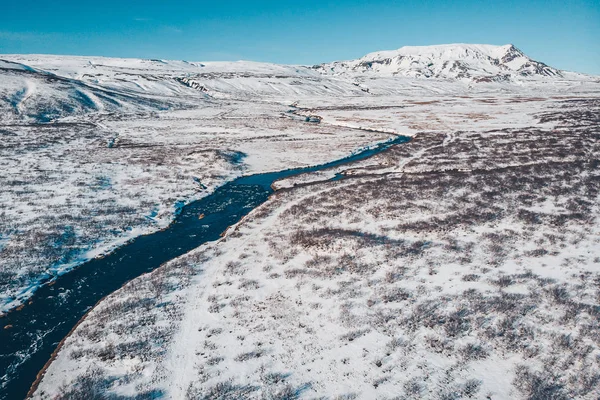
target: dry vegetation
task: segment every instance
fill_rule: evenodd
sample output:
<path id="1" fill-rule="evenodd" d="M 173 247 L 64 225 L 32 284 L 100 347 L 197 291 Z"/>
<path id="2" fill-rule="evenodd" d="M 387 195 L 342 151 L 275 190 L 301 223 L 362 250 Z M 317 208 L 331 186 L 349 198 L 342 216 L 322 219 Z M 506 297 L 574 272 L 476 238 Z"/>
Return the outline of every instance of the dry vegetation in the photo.
<path id="1" fill-rule="evenodd" d="M 50 279 L 87 259 L 106 252 L 134 237 L 163 228 L 170 223 L 179 207 L 206 195 L 226 181 L 245 173 L 282 169 L 311 162 L 318 163 L 332 160 L 331 143 L 344 139 L 344 144 L 337 149 L 340 157 L 370 142 L 387 136 L 342 131 L 333 127 L 324 127 L 281 116 L 288 108 L 284 105 L 262 105 L 258 107 L 232 102 L 228 104 L 204 104 L 202 109 L 126 115 L 95 114 L 52 123 L 23 122 L 0 125 L 0 187 L 0 312 L 14 308 L 26 300 L 39 282 Z"/>
<path id="2" fill-rule="evenodd" d="M 132 397 L 131 384 L 144 399 L 160 394 L 173 398 L 208 399 L 380 398 L 397 399 L 519 398 L 526 399 L 596 399 L 600 394 L 600 158 L 600 108 L 596 99 L 559 100 L 555 112 L 538 114 L 541 126 L 473 131 L 423 132 L 407 143 L 346 169 L 353 172 L 336 181 L 324 181 L 322 171 L 313 178 L 299 177 L 300 185 L 289 184 L 256 210 L 221 242 L 204 247 L 123 288 L 100 305 L 67 342 L 36 394 L 43 398 L 64 383 L 69 397 L 99 393 Z M 175 283 L 168 290 L 176 301 L 160 306 L 161 298 L 148 289 L 154 281 Z M 137 370 L 122 367 L 131 358 L 142 359 Z M 118 315 L 120 320 L 107 323 L 108 315 Z"/>
<path id="3" fill-rule="evenodd" d="M 164 227 L 171 219 L 177 204 L 202 195 L 206 188 L 213 188 L 227 177 L 236 174 L 239 167 L 230 161 L 231 153 L 207 147 L 200 142 L 179 146 L 158 138 L 155 131 L 149 131 L 143 140 L 127 139 L 115 143 L 115 134 L 92 123 L 57 123 L 53 124 L 21 124 L 3 128 L 3 142 L 0 151 L 0 184 L 3 188 L 0 197 L 0 307 L 14 306 L 27 297 L 23 292 L 42 279 L 47 279 L 72 265 L 90 257 L 89 251 L 100 252 L 137 235 Z"/>

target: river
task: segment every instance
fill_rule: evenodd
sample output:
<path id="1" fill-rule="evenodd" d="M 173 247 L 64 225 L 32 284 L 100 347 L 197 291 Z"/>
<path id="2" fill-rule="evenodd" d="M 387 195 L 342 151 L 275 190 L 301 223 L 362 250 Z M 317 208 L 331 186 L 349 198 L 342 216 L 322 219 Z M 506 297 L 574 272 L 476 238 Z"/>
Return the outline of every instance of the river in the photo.
<path id="1" fill-rule="evenodd" d="M 394 139 L 336 161 L 316 166 L 241 177 L 222 186 L 209 195 L 184 207 L 167 229 L 138 237 L 102 258 L 92 259 L 37 290 L 31 299 L 31 303 L 0 318 L 0 332 L 0 399 L 23 399 L 40 371 L 60 342 L 71 330 L 88 310 L 104 297 L 118 289 L 130 280 L 155 269 L 165 262 L 177 257 L 209 241 L 217 240 L 226 229 L 268 199 L 273 190 L 271 186 L 274 181 L 291 176 L 338 166 L 370 157 L 385 150 L 394 145 L 407 142 L 409 137 L 400 136 Z"/>

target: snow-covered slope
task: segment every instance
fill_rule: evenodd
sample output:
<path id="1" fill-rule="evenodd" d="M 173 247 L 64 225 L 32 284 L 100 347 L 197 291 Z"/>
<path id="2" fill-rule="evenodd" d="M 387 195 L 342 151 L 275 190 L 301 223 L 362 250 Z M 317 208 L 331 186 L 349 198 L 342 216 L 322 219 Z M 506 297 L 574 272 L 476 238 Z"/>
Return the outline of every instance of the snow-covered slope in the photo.
<path id="1" fill-rule="evenodd" d="M 57 74 L 45 69 L 34 67 L 22 63 L 0 59 L 0 117 L 4 121 L 11 121 L 48 122 L 59 118 L 86 114 L 91 112 L 118 113 L 130 113 L 163 110 L 182 104 L 182 100 L 161 98 L 150 92 L 143 95 L 131 91 L 117 85 L 111 85 L 103 86 L 88 80 L 80 80 L 65 74 Z"/>
<path id="2" fill-rule="evenodd" d="M 510 44 L 501 46 L 470 44 L 449 44 L 430 46 L 407 46 L 391 51 L 382 51 L 371 53 L 357 60 L 328 63 L 315 66 L 315 69 L 327 74 L 341 75 L 355 73 L 369 73 L 384 76 L 396 76 L 422 78 L 462 79 L 478 82 L 509 81 L 537 78 L 546 79 L 586 79 L 584 75 L 559 70 L 530 58 L 514 46 Z"/>
<path id="3" fill-rule="evenodd" d="M 128 59 L 80 56 L 28 55 L 2 55 L 0 58 L 57 76 L 90 86 L 137 96 L 153 96 L 160 99 L 170 98 L 189 102 L 197 95 L 221 98 L 246 98 L 260 95 L 277 96 L 352 95 L 361 93 L 361 89 L 346 80 L 322 75 L 308 67 L 244 61 L 232 62 L 194 62 L 171 60 Z"/>

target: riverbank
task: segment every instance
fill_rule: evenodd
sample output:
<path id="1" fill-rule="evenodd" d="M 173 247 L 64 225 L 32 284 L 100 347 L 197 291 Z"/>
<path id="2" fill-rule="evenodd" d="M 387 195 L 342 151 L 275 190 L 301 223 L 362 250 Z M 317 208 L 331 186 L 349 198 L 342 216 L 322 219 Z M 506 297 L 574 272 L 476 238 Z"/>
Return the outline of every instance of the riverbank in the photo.
<path id="1" fill-rule="evenodd" d="M 70 328 L 69 324 L 81 323 L 78 317 L 105 296 L 121 287 L 124 283 L 143 273 L 151 271 L 169 260 L 184 254 L 208 241 L 218 240 L 223 232 L 258 205 L 265 201 L 272 192 L 271 185 L 273 181 L 291 176 L 362 160 L 380 152 L 396 144 L 406 142 L 409 138 L 396 138 L 362 150 L 342 159 L 317 166 L 240 177 L 217 189 L 210 195 L 184 206 L 173 222 L 167 228 L 148 235 L 137 237 L 104 257 L 95 259 L 83 264 L 68 274 L 58 277 L 53 285 L 40 288 L 33 297 L 33 302 L 20 310 L 5 315 L 3 322 L 13 327 L 0 333 L 6 371 L 10 371 L 10 359 L 19 354 L 27 354 L 31 362 L 26 361 L 18 367 L 31 372 L 35 370 L 35 363 L 43 359 L 44 355 L 52 353 L 54 340 L 61 340 Z M 9 397 L 19 397 L 18 389 L 12 390 L 9 385 L 3 392 Z M 25 373 L 21 375 L 18 369 L 14 373 L 17 381 L 26 382 Z M 43 337 L 43 343 L 27 342 L 28 337 L 34 340 Z M 204 214 L 202 220 L 197 217 Z"/>

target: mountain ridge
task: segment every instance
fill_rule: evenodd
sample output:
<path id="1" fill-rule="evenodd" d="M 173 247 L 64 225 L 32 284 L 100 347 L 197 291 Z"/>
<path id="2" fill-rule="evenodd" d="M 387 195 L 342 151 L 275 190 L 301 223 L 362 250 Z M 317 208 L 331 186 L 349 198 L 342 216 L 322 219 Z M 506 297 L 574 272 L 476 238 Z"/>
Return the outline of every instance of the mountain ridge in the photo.
<path id="1" fill-rule="evenodd" d="M 551 78 L 580 80 L 588 78 L 588 75 L 558 69 L 531 58 L 512 44 L 501 45 L 475 44 L 456 43 L 439 45 L 423 46 L 405 46 L 395 50 L 373 52 L 355 60 L 330 62 L 316 65 L 312 68 L 326 75 L 360 75 L 408 77 L 413 78 L 429 78 L 459 80 L 466 80 L 476 82 L 513 82 L 538 78 L 545 79 Z"/>

